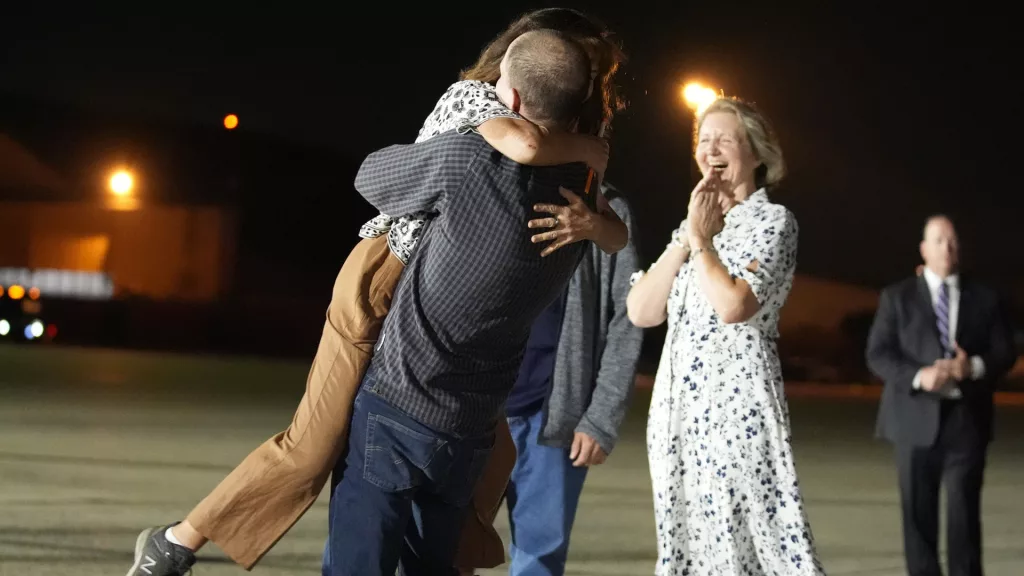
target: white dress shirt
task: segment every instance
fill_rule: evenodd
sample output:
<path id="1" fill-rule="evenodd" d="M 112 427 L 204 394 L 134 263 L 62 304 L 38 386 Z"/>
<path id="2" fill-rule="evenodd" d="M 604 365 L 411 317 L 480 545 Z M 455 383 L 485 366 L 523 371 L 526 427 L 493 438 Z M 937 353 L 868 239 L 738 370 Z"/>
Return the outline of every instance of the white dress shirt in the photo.
<path id="1" fill-rule="evenodd" d="M 928 286 L 933 310 L 938 302 L 941 285 L 945 282 L 948 292 L 948 328 L 949 336 L 952 341 L 947 344 L 951 347 L 955 347 L 956 343 L 955 338 L 959 317 L 960 292 L 959 277 L 956 273 L 943 279 L 926 267 L 923 273 L 924 278 Z M 970 360 L 972 380 L 979 380 L 985 376 L 985 366 L 983 360 L 977 356 L 972 356 Z M 955 382 L 951 382 L 946 386 L 934 392 L 950 398 L 961 398 L 961 393 Z M 920 389 L 921 383 L 921 371 L 919 370 L 913 381 L 913 389 Z"/>

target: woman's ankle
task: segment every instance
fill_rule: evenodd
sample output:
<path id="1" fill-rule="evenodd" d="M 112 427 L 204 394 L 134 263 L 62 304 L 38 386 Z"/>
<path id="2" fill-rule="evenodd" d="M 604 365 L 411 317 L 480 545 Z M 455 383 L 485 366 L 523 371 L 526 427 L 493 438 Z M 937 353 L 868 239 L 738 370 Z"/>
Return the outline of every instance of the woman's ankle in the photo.
<path id="1" fill-rule="evenodd" d="M 181 545 L 195 552 L 204 546 L 209 540 L 204 536 L 187 520 L 186 520 L 170 528 L 175 539 L 179 541 Z"/>

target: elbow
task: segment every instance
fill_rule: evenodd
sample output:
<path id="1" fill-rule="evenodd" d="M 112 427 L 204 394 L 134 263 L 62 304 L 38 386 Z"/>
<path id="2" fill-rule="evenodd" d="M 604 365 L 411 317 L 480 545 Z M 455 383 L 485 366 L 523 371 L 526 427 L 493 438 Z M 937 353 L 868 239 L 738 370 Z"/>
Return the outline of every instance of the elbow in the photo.
<path id="1" fill-rule="evenodd" d="M 365 187 L 365 182 L 364 167 L 365 166 L 361 165 L 357 172 L 353 184 L 353 186 L 360 195 Z"/>
<path id="2" fill-rule="evenodd" d="M 881 340 L 875 334 L 871 333 L 868 337 L 864 353 L 865 365 L 872 374 L 881 379 L 884 371 L 883 365 L 885 364 L 886 353 L 886 349 Z"/>
<path id="3" fill-rule="evenodd" d="M 728 303 L 715 310 L 724 324 L 738 324 L 747 322 L 756 315 L 760 308 L 760 303 L 757 302 L 756 298 L 751 297 Z"/>
<path id="4" fill-rule="evenodd" d="M 734 313 L 727 313 L 723 314 L 720 314 L 720 318 L 723 323 L 727 325 L 739 324 L 744 322 L 746 320 L 739 315 Z"/>
<path id="5" fill-rule="evenodd" d="M 870 373 L 876 376 L 878 375 L 876 368 L 875 357 L 871 348 L 866 348 L 864 355 L 864 364 Z"/>
<path id="6" fill-rule="evenodd" d="M 372 190 L 371 183 L 371 178 L 364 162 L 359 169 L 356 175 L 353 185 L 355 189 L 362 197 L 368 201 L 371 201 L 367 194 Z"/>
<path id="7" fill-rule="evenodd" d="M 883 379 L 881 367 L 880 367 L 876 356 L 870 348 L 865 355 L 865 365 L 869 373 L 875 377 L 881 379 Z"/>
<path id="8" fill-rule="evenodd" d="M 637 302 L 632 298 L 627 298 L 627 316 L 630 322 L 635 326 L 639 328 L 650 328 L 658 326 L 666 320 L 667 316 L 665 310 L 655 311 Z"/>
<path id="9" fill-rule="evenodd" d="M 871 369 L 878 363 L 880 355 L 880 348 L 872 335 L 869 335 L 864 352 L 864 356 L 865 362 L 868 368 Z"/>
<path id="10" fill-rule="evenodd" d="M 723 311 L 719 315 L 721 321 L 726 324 L 739 324 L 747 321 L 753 316 L 744 314 L 742 311 L 731 309 Z"/>
<path id="11" fill-rule="evenodd" d="M 627 247 L 629 243 L 628 231 L 624 234 L 620 235 L 618 231 L 610 228 L 608 232 L 600 233 L 592 239 L 594 243 L 605 255 L 612 256 L 617 254 Z"/>
<path id="12" fill-rule="evenodd" d="M 374 166 L 377 164 L 376 159 L 379 155 L 380 151 L 378 150 L 367 155 L 360 164 L 355 177 L 355 185 L 357 189 L 359 189 L 366 186 L 374 170 Z"/>
<path id="13" fill-rule="evenodd" d="M 639 328 L 651 328 L 659 326 L 665 321 L 665 316 L 663 315 L 636 313 L 631 310 L 628 314 L 630 322 L 635 326 Z"/>
<path id="14" fill-rule="evenodd" d="M 629 231 L 627 225 L 613 212 L 602 215 L 606 222 L 608 233 L 606 234 L 607 240 L 606 246 L 602 247 L 602 251 L 609 255 L 617 253 L 625 248 L 629 242 Z"/>
<path id="15" fill-rule="evenodd" d="M 538 127 L 527 121 L 515 122 L 512 139 L 514 144 L 513 153 L 509 155 L 510 159 L 520 164 L 527 165 L 536 165 L 539 161 L 539 151 L 542 145 L 543 135 Z"/>
<path id="16" fill-rule="evenodd" d="M 985 370 L 988 377 L 988 379 L 999 380 L 1004 378 L 1012 371 L 1016 364 L 1017 358 L 1011 355 L 1007 355 L 990 370 L 987 365 Z"/>

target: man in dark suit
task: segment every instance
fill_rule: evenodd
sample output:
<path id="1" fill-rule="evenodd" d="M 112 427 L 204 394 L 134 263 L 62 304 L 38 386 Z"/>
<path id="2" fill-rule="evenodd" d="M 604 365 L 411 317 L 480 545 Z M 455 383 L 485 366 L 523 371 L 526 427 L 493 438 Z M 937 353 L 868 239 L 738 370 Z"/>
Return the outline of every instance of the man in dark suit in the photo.
<path id="1" fill-rule="evenodd" d="M 1015 360 L 1012 332 L 994 291 L 958 273 L 958 242 L 953 223 L 945 216 L 928 219 L 920 249 L 925 266 L 922 274 L 889 287 L 883 292 L 868 341 L 866 354 L 869 369 L 885 382 L 877 423 L 876 435 L 894 443 L 900 485 L 905 554 L 908 571 L 912 576 L 941 576 L 938 558 L 938 507 L 940 482 L 946 482 L 948 571 L 952 575 L 982 575 L 980 501 L 987 447 L 992 435 L 993 391 L 995 384 L 1011 368 Z"/>

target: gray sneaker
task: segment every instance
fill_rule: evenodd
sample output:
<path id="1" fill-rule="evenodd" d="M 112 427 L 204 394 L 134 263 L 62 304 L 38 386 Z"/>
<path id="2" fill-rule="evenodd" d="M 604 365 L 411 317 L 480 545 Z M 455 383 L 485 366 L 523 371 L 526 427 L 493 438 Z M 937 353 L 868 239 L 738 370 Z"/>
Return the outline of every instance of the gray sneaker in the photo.
<path id="1" fill-rule="evenodd" d="M 165 534 L 167 529 L 175 524 L 149 528 L 141 532 L 136 540 L 134 563 L 126 576 L 184 576 L 191 573 L 190 567 L 196 562 L 195 554 L 186 547 L 176 545 L 167 540 Z"/>

